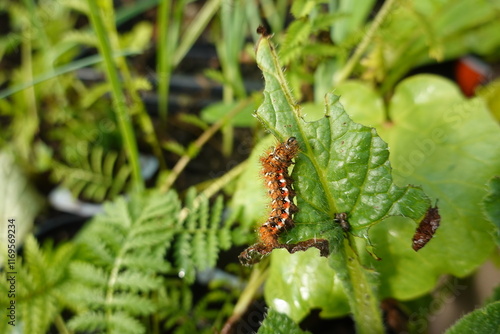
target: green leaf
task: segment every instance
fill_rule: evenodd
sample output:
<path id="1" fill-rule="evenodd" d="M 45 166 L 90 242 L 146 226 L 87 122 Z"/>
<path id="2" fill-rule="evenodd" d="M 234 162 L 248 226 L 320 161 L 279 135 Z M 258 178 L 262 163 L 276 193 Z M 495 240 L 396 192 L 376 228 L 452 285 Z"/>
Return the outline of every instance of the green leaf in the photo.
<path id="1" fill-rule="evenodd" d="M 497 245 L 500 245 L 500 177 L 496 176 L 489 181 L 490 192 L 484 200 L 483 203 L 484 207 L 484 211 L 486 215 L 496 226 L 496 239 Z"/>
<path id="2" fill-rule="evenodd" d="M 196 323 L 186 320 L 192 317 L 192 296 L 188 286 L 194 281 L 196 270 L 214 267 L 217 260 L 220 248 L 228 248 L 232 240 L 226 238 L 232 226 L 226 221 L 222 223 L 223 201 L 222 197 L 217 198 L 212 206 L 204 194 L 197 194 L 193 187 L 187 192 L 184 209 L 175 191 L 160 193 L 156 191 L 137 192 L 127 199 L 120 197 L 113 202 L 105 204 L 104 212 L 94 217 L 77 238 L 80 249 L 79 259 L 70 266 L 73 280 L 63 295 L 68 306 L 75 311 L 75 315 L 69 322 L 70 328 L 82 331 L 89 330 L 110 333 L 131 333 L 146 332 L 145 322 L 159 310 L 161 318 L 173 327 L 183 328 L 183 321 L 192 331 L 196 331 Z M 201 309 L 204 319 L 209 315 L 211 319 L 217 317 Z M 172 275 L 177 273 L 179 279 L 165 278 L 164 274 Z M 167 259 L 171 259 L 174 264 L 169 263 Z"/>
<path id="3" fill-rule="evenodd" d="M 314 8 L 316 6 L 316 2 L 311 0 L 297 0 L 299 1 L 295 1 L 292 3 L 291 12 L 294 17 L 299 18 L 310 14 L 310 13 Z"/>
<path id="4" fill-rule="evenodd" d="M 443 273 L 464 276 L 470 273 L 488 258 L 494 244 L 495 227 L 482 214 L 482 202 L 488 190 L 483 186 L 495 175 L 500 175 L 500 134 L 499 127 L 479 99 L 466 100 L 453 83 L 435 76 L 421 75 L 406 79 L 397 87 L 389 106 L 389 113 L 392 123 L 377 125 L 379 133 L 392 149 L 390 158 L 396 184 L 420 184 L 433 198 L 437 198 L 441 216 L 441 225 L 432 241 L 417 254 L 405 246 L 415 231 L 404 218 L 392 218 L 370 229 L 370 238 L 376 246 L 377 253 L 383 260 L 374 262 L 370 256 L 362 255 L 366 264 L 373 267 L 381 274 L 379 291 L 382 297 L 392 297 L 405 300 L 414 298 L 430 291 Z M 367 85 L 363 90 L 351 85 L 356 90 L 348 95 L 358 94 L 356 99 L 367 102 L 363 106 L 351 98 L 341 99 L 349 113 L 366 120 L 372 110 L 378 110 L 379 101 L 373 98 L 375 93 Z"/>
<path id="5" fill-rule="evenodd" d="M 335 44 L 339 44 L 346 40 L 347 38 L 356 33 L 363 28 L 364 23 L 371 10 L 373 9 L 374 4 L 374 0 L 368 0 L 356 2 L 356 1 L 343 0 L 338 2 L 338 8 L 335 8 L 336 11 L 341 13 L 344 17 L 340 19 L 333 24 L 331 35 Z"/>
<path id="6" fill-rule="evenodd" d="M 448 334 L 482 333 L 500 333 L 500 325 L 499 321 L 500 317 L 500 302 L 495 302 L 480 309 L 473 311 L 462 318 L 444 333 Z"/>
<path id="7" fill-rule="evenodd" d="M 157 274 L 166 272 L 169 267 L 165 260 L 165 249 L 171 243 L 177 216 L 180 210 L 180 202 L 174 192 L 159 194 L 155 192 L 135 193 L 127 202 L 123 197 L 104 206 L 104 212 L 94 217 L 87 227 L 78 235 L 77 242 L 82 248 L 79 261 L 75 261 L 71 267 L 73 283 L 64 297 L 68 304 L 79 311 L 69 323 L 70 328 L 82 330 L 97 328 L 110 332 L 127 332 L 120 327 L 129 322 L 128 332 L 144 332 L 145 330 L 135 317 L 151 315 L 155 310 L 155 304 L 147 295 L 158 291 L 163 285 L 164 279 Z M 89 319 L 102 319 L 95 325 Z"/>
<path id="8" fill-rule="evenodd" d="M 335 271 L 328 264 L 328 260 L 319 256 L 319 251 L 315 249 L 310 249 L 304 252 L 298 252 L 290 256 L 287 251 L 279 249 L 274 251 L 271 256 L 273 265 L 271 266 L 268 280 L 266 281 L 265 290 L 266 301 L 269 306 L 279 312 L 291 315 L 294 320 L 299 321 L 305 317 L 311 309 L 321 309 L 321 317 L 327 318 L 343 316 L 349 312 L 349 304 L 341 283 L 335 276 Z M 285 276 L 298 284 L 287 284 L 284 280 Z"/>
<path id="9" fill-rule="evenodd" d="M 96 146 L 91 149 L 87 156 L 83 156 L 69 164 L 56 163 L 52 172 L 52 176 L 56 181 L 60 182 L 71 191 L 74 197 L 82 196 L 87 199 L 91 199 L 99 202 L 106 198 L 114 198 L 128 186 L 131 171 L 130 167 L 119 159 L 119 154 L 111 151 L 105 153 L 104 148 L 100 146 Z"/>
<path id="10" fill-rule="evenodd" d="M 386 114 L 383 99 L 367 84 L 360 81 L 349 80 L 344 82 L 334 90 L 340 97 L 340 103 L 346 107 L 346 111 L 355 122 L 378 128 L 385 122 Z"/>
<path id="11" fill-rule="evenodd" d="M 465 54 L 472 53 L 482 55 L 492 54 L 500 45 L 500 35 L 496 33 L 500 27 L 500 23 L 498 11 L 499 6 L 498 1 L 489 2 L 485 1 L 479 3 L 473 0 L 454 1 L 448 0 L 436 2 L 432 0 L 412 1 L 402 6 L 396 6 L 377 33 L 373 52 L 380 48 L 384 50 L 383 54 L 384 58 L 379 66 L 385 65 L 387 69 L 387 76 L 384 80 L 382 90 L 387 91 L 409 70 L 423 64 L 457 58 Z"/>
<path id="12" fill-rule="evenodd" d="M 478 87 L 477 92 L 476 90 L 476 95 L 484 99 L 489 107 L 490 111 L 494 116 L 497 121 L 500 121 L 500 99 L 497 98 L 500 94 L 500 78 L 490 82 L 484 86 Z"/>
<path id="13" fill-rule="evenodd" d="M 257 333 L 260 334 L 273 334 L 277 333 L 302 334 L 311 333 L 308 331 L 304 331 L 286 315 L 270 309 L 266 316 L 266 317 L 262 324 Z"/>
<path id="14" fill-rule="evenodd" d="M 306 239 L 325 238 L 329 241 L 331 251 L 329 264 L 335 271 L 335 276 L 340 279 L 345 290 L 360 333 L 383 332 L 378 302 L 374 292 L 374 283 L 370 274 L 360 263 L 352 235 L 368 238 L 368 230 L 390 216 L 403 216 L 419 223 L 432 203 L 420 188 L 413 186 L 399 187 L 392 180 L 387 144 L 380 139 L 375 130 L 353 122 L 345 112 L 335 95 L 328 94 L 325 99 L 325 117 L 315 122 L 305 122 L 300 115 L 300 109 L 293 98 L 272 45 L 267 38 L 262 38 L 258 44 L 256 58 L 266 80 L 263 103 L 256 113 L 263 125 L 281 141 L 293 136 L 297 138 L 300 148 L 292 175 L 296 182 L 297 204 L 300 210 L 295 216 L 296 227 L 283 235 L 282 240 L 288 243 L 302 241 Z M 300 275 L 290 276 L 273 270 L 276 280 L 286 288 L 301 284 Z M 351 228 L 346 234 L 348 242 L 344 241 L 344 232 L 334 220 L 336 213 L 347 213 Z M 300 310 L 289 309 L 288 316 L 297 321 L 310 309 L 304 304 Z M 266 290 L 266 300 L 275 299 L 275 289 Z M 294 253 L 282 261 L 286 267 Z M 408 238 L 406 247 L 410 249 L 412 238 Z M 287 300 L 290 305 L 295 300 Z"/>
<path id="15" fill-rule="evenodd" d="M 212 104 L 202 110 L 200 115 L 201 119 L 208 123 L 212 124 L 218 121 L 227 114 L 231 111 L 238 106 L 238 101 L 233 103 L 218 103 Z M 249 104 L 244 107 L 242 111 L 237 113 L 235 116 L 228 121 L 228 124 L 239 127 L 252 127 L 256 124 L 254 116 L 252 118 L 252 112 L 254 108 L 253 104 Z"/>
<path id="16" fill-rule="evenodd" d="M 16 325 L 23 324 L 23 330 L 30 333 L 39 334 L 50 332 L 51 324 L 59 317 L 64 305 L 62 301 L 65 286 L 71 284 L 69 277 L 69 264 L 75 253 L 75 248 L 73 244 L 61 244 L 55 250 L 49 243 L 41 250 L 33 235 L 28 235 L 24 244 L 23 255 L 17 258 L 13 267 L 11 267 L 1 275 L 0 286 L 0 293 L 5 297 L 0 299 L 0 307 L 6 310 L 11 300 L 16 300 Z M 11 281 L 6 280 L 12 276 L 12 270 L 15 274 L 15 296 L 9 296 L 12 292 L 10 287 Z M 3 333 L 11 333 L 4 328 L 2 323 L 0 329 Z"/>
<path id="17" fill-rule="evenodd" d="M 338 97 L 330 94 L 326 97 L 325 117 L 315 122 L 304 122 L 301 117 L 299 108 L 294 101 L 286 85 L 286 81 L 275 61 L 268 43 L 260 42 L 257 54 L 257 60 L 266 80 L 265 100 L 256 113 L 264 125 L 278 138 L 283 141 L 293 136 L 298 139 L 301 150 L 297 159 L 292 177 L 296 180 L 295 189 L 300 210 L 296 217 L 298 224 L 286 237 L 291 241 L 296 241 L 317 236 L 327 227 L 331 227 L 335 213 L 348 212 L 352 233 L 359 236 L 366 236 L 368 229 L 389 216 L 400 215 L 410 218 L 417 222 L 423 218 L 430 205 L 430 201 L 420 188 L 412 186 L 398 187 L 392 181 L 387 145 L 380 139 L 375 130 L 353 122 L 338 102 Z"/>
<path id="18" fill-rule="evenodd" d="M 448 81 L 434 76 L 422 75 L 406 80 L 399 85 L 391 102 L 389 112 L 394 125 L 381 133 L 388 141 L 392 150 L 392 162 L 395 170 L 394 174 L 396 181 L 423 184 L 428 193 L 439 199 L 442 224 L 436 235 L 436 242 L 430 243 L 414 261 L 431 254 L 435 278 L 441 273 L 447 273 L 462 277 L 470 273 L 488 257 L 494 245 L 493 235 L 495 226 L 481 215 L 481 203 L 486 194 L 485 184 L 495 175 L 500 175 L 500 129 L 485 107 L 483 101 L 479 99 L 466 100 L 455 85 Z"/>

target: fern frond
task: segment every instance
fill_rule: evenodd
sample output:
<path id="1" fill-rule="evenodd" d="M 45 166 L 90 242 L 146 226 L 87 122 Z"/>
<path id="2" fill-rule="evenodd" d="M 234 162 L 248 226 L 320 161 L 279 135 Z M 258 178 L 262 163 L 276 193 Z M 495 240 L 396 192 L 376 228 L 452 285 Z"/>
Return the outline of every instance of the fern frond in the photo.
<path id="1" fill-rule="evenodd" d="M 188 282 L 193 282 L 195 277 L 195 267 L 194 262 L 192 256 L 192 249 L 193 249 L 191 241 L 193 236 L 189 233 L 181 233 L 178 237 L 175 246 L 174 254 L 176 262 L 175 263 L 178 269 L 179 273 L 179 277 L 184 278 Z"/>
<path id="2" fill-rule="evenodd" d="M 311 33 L 311 29 L 312 29 L 310 21 L 304 19 L 300 19 L 302 20 L 297 20 L 291 23 L 289 27 L 286 35 L 284 39 L 283 44 L 280 51 L 280 57 L 283 63 L 288 63 L 301 55 L 300 47 L 297 47 L 307 42 Z"/>
<path id="3" fill-rule="evenodd" d="M 123 316 L 128 317 L 122 320 L 131 324 L 125 333 L 145 332 L 145 326 L 132 326 L 132 321 L 156 312 L 173 317 L 173 327 L 177 326 L 177 321 L 189 323 L 189 308 L 191 304 L 191 296 L 188 289 L 173 288 L 181 294 L 170 291 L 165 296 L 165 277 L 157 275 L 163 273 L 171 273 L 174 269 L 182 279 L 172 280 L 181 287 L 188 287 L 194 280 L 196 271 L 215 266 L 220 248 L 230 246 L 230 240 L 220 237 L 229 234 L 230 225 L 221 223 L 223 204 L 222 196 L 217 199 L 211 209 L 207 198 L 197 195 L 193 188 L 187 194 L 184 209 L 175 191 L 161 194 L 155 192 L 136 194 L 128 200 L 122 197 L 104 206 L 104 212 L 96 216 L 82 232 L 76 240 L 80 247 L 79 259 L 71 264 L 71 274 L 75 281 L 66 296 L 68 304 L 77 314 L 69 323 L 70 328 L 77 331 L 95 330 L 100 332 L 111 333 L 121 330 L 115 321 Z M 174 299 L 176 306 L 167 312 L 163 309 L 162 302 L 151 297 L 162 296 Z M 88 323 L 95 315 L 99 319 L 96 325 Z M 102 160 L 102 156 L 96 156 L 95 163 Z M 173 265 L 164 258 L 174 258 Z"/>
<path id="4" fill-rule="evenodd" d="M 79 261 L 75 261 L 71 263 L 70 270 L 73 276 L 79 275 L 79 280 L 84 281 L 91 286 L 101 286 L 106 284 L 106 274 L 103 269 L 92 264 L 87 262 Z"/>
<path id="5" fill-rule="evenodd" d="M 121 288 L 128 289 L 138 292 L 145 292 L 157 289 L 161 286 L 162 282 L 163 282 L 161 278 L 157 277 L 152 277 L 144 276 L 142 272 L 129 270 L 119 275 L 116 280 L 116 286 L 119 290 Z"/>
<path id="6" fill-rule="evenodd" d="M 85 283 L 79 282 L 77 278 L 73 277 L 73 282 L 71 286 L 67 286 L 66 290 L 64 295 L 67 306 L 74 311 L 78 315 L 89 312 L 94 309 L 100 309 L 105 303 L 105 296 L 104 291 L 101 286 L 97 286 L 86 285 Z"/>
<path id="7" fill-rule="evenodd" d="M 227 222 L 221 224 L 221 219 L 223 204 L 221 197 L 217 199 L 210 213 L 208 199 L 202 195 L 197 196 L 193 188 L 187 192 L 185 209 L 186 215 L 180 219 L 178 227 L 178 233 L 174 246 L 174 256 L 176 261 L 176 265 L 179 269 L 182 276 L 190 283 L 194 280 L 196 269 L 203 270 L 215 266 L 218 255 L 219 249 L 227 249 L 230 245 L 230 241 L 226 238 L 229 233 L 230 224 Z"/>
<path id="8" fill-rule="evenodd" d="M 67 295 L 67 301 L 77 314 L 69 323 L 70 328 L 77 331 L 94 330 L 107 333 L 143 333 L 146 329 L 136 318 L 146 316 L 156 311 L 158 305 L 149 298 L 151 293 L 159 290 L 163 285 L 163 278 L 157 274 L 167 272 L 171 267 L 164 259 L 166 249 L 174 237 L 178 214 L 180 210 L 180 202 L 174 191 L 166 194 L 148 193 L 138 194 L 127 200 L 121 197 L 104 206 L 104 212 L 93 219 L 77 239 L 77 243 L 81 246 L 80 259 L 71 264 L 71 273 L 75 283 Z M 103 159 L 98 156 L 94 159 L 95 163 Z M 92 170 L 98 170 L 95 165 Z M 122 324 L 128 324 L 125 329 Z"/>
<path id="9" fill-rule="evenodd" d="M 110 152 L 104 153 L 103 148 L 98 146 L 91 149 L 87 157 L 77 160 L 71 164 L 55 163 L 52 175 L 56 182 L 60 182 L 72 192 L 73 196 L 77 197 L 82 196 L 87 199 L 94 200 L 100 202 L 107 198 L 114 198 L 128 186 L 128 182 L 131 171 L 128 165 L 120 161 L 118 153 L 114 152 Z"/>
<path id="10" fill-rule="evenodd" d="M 24 244 L 23 256 L 17 260 L 15 271 L 16 288 L 15 295 L 17 320 L 16 324 L 23 323 L 23 331 L 27 333 L 47 333 L 51 325 L 59 315 L 64 305 L 62 299 L 64 288 L 69 281 L 69 273 L 68 266 L 75 252 L 75 247 L 69 244 L 64 244 L 54 249 L 50 245 L 41 250 L 33 236 L 29 234 Z M 1 274 L 0 293 L 6 297 L 9 289 L 5 274 Z M 0 298 L 0 307 L 5 310 L 9 302 L 9 298 Z"/>
<path id="11" fill-rule="evenodd" d="M 89 312 L 81 314 L 74 317 L 67 323 L 70 328 L 78 328 L 82 331 L 95 332 L 101 332 L 106 329 L 107 319 L 103 313 L 89 311 Z"/>
<path id="12" fill-rule="evenodd" d="M 134 316 L 140 316 L 149 315 L 156 311 L 156 306 L 149 298 L 140 296 L 135 294 L 125 293 L 116 293 L 110 302 L 107 302 L 107 306 L 109 306 L 113 308 Z"/>
<path id="13" fill-rule="evenodd" d="M 212 207 L 212 212 L 207 232 L 206 251 L 207 257 L 206 264 L 206 268 L 210 268 L 215 266 L 216 264 L 219 249 L 228 249 L 231 245 L 231 241 L 230 232 L 229 228 L 220 228 L 220 218 L 222 214 L 223 208 L 223 200 L 221 196 L 219 196 Z M 227 224 L 225 225 L 228 227 L 231 225 Z"/>

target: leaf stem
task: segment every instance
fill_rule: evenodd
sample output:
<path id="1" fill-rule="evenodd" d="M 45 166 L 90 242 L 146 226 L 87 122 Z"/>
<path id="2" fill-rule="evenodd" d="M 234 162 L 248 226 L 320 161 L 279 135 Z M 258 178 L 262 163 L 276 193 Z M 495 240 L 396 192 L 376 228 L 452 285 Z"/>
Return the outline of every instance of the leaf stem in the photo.
<path id="1" fill-rule="evenodd" d="M 201 34 L 208 24 L 213 17 L 217 12 L 222 3 L 222 0 L 210 0 L 205 3 L 202 9 L 198 12 L 197 16 L 193 19 L 192 23 L 186 29 L 182 39 L 177 47 L 173 52 L 173 56 L 172 63 L 174 67 L 178 65 Z"/>
<path id="2" fill-rule="evenodd" d="M 127 102 L 123 92 L 118 73 L 114 60 L 110 42 L 105 29 L 96 1 L 92 0 L 88 0 L 90 20 L 98 38 L 100 52 L 103 56 L 106 73 L 111 87 L 111 91 L 113 99 L 114 109 L 127 155 L 132 168 L 132 177 L 136 190 L 140 190 L 144 188 L 144 183 L 141 174 L 139 162 L 139 158 L 137 144 L 130 117 L 126 110 Z"/>
<path id="3" fill-rule="evenodd" d="M 357 64 L 369 45 L 373 38 L 375 33 L 379 28 L 382 23 L 389 13 L 394 4 L 397 0 L 386 0 L 374 20 L 368 31 L 361 42 L 359 44 L 355 52 L 352 57 L 348 60 L 347 64 L 343 67 L 341 71 L 335 74 L 333 80 L 333 86 L 335 87 L 347 79 L 353 70 L 355 65 Z"/>
<path id="4" fill-rule="evenodd" d="M 330 241 L 330 245 L 335 245 L 333 251 L 330 256 L 330 265 L 336 272 L 337 277 L 340 279 L 345 289 L 357 328 L 357 333 L 363 334 L 384 333 L 384 329 L 378 300 L 373 289 L 374 285 L 370 279 L 369 274 L 362 265 L 356 251 L 353 247 L 354 243 L 354 238 L 350 233 L 348 238 L 344 238 L 343 241 L 335 239 Z"/>
<path id="5" fill-rule="evenodd" d="M 168 106 L 169 85 L 171 74 L 171 58 L 172 58 L 169 46 L 175 42 L 173 41 L 169 41 L 169 30 L 172 2 L 165 0 L 161 0 L 159 6 L 157 16 L 158 25 L 157 58 L 157 73 L 158 81 L 157 92 L 160 118 L 165 122 L 167 118 Z"/>
<path id="6" fill-rule="evenodd" d="M 151 119 L 145 108 L 144 104 L 134 83 L 134 79 L 127 64 L 125 57 L 115 57 L 115 63 L 120 75 L 124 90 L 128 98 L 127 102 L 130 115 L 137 117 L 137 123 L 141 128 L 143 132 L 145 141 L 150 145 L 159 162 L 161 168 L 165 169 L 166 165 L 157 136 L 154 130 L 153 124 Z M 112 1 L 108 0 L 102 2 L 99 7 L 103 16 L 108 20 L 102 21 L 108 40 L 111 45 L 111 50 L 120 50 L 119 36 L 116 27 L 115 13 Z"/>

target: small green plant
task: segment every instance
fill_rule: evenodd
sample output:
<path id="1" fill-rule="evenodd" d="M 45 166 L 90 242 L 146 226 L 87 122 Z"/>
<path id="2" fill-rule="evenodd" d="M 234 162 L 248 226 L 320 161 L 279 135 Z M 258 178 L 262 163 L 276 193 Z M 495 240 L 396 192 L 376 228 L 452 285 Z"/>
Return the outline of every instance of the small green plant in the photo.
<path id="1" fill-rule="evenodd" d="M 121 198 L 107 208 L 104 214 L 97 217 L 78 238 L 76 244 L 81 246 L 80 255 L 70 266 L 71 274 L 74 281 L 73 287 L 67 295 L 68 306 L 80 311 L 69 321 L 68 326 L 75 330 L 95 330 L 107 332 L 128 333 L 145 332 L 144 325 L 137 321 L 136 317 L 150 316 L 158 311 L 158 301 L 152 298 L 165 288 L 165 278 L 161 275 L 172 274 L 179 276 L 186 283 L 193 283 L 195 276 L 195 269 L 202 270 L 214 267 L 220 247 L 228 248 L 230 244 L 228 233 L 228 225 L 221 225 L 222 201 L 220 197 L 209 213 L 207 200 L 191 191 L 187 196 L 187 205 L 182 209 L 176 194 L 171 191 L 163 195 L 156 193 L 137 195 L 128 202 Z M 165 261 L 165 256 L 172 257 L 172 262 Z"/>
<path id="2" fill-rule="evenodd" d="M 74 242 L 40 251 L 32 236 L 27 241 L 23 255 L 24 262 L 18 268 L 18 322 L 24 324 L 31 333 L 45 333 L 54 321 L 61 331 L 94 331 L 110 333 L 140 333 L 151 332 L 150 322 L 139 321 L 150 317 L 156 327 L 166 319 L 170 327 L 185 327 L 186 317 L 190 309 L 182 308 L 182 303 L 192 303 L 188 287 L 194 281 L 196 271 L 214 268 L 220 250 L 231 246 L 230 222 L 221 220 L 223 204 L 220 196 L 209 209 L 208 199 L 190 190 L 186 197 L 186 204 L 183 208 L 178 197 L 172 190 L 164 195 L 154 192 L 140 193 L 127 200 L 122 197 L 106 205 L 104 213 L 96 216 Z M 69 321 L 63 321 L 60 314 L 64 310 L 71 310 L 74 314 Z M 217 315 L 200 310 L 199 315 L 217 320 Z M 207 331 L 210 326 L 204 329 L 201 324 L 192 324 L 193 328 Z M 2 292 L 7 294 L 8 284 L 2 283 Z M 224 301 L 216 295 L 214 290 L 210 298 Z"/>

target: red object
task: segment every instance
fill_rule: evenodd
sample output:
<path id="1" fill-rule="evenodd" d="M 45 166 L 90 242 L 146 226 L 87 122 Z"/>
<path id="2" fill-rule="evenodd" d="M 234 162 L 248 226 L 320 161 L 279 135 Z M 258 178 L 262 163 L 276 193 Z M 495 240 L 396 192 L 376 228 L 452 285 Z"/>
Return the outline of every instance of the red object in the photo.
<path id="1" fill-rule="evenodd" d="M 463 57 L 457 61 L 455 69 L 455 74 L 456 80 L 460 87 L 463 93 L 467 96 L 473 96 L 477 87 L 484 83 L 488 81 L 492 74 L 492 69 L 484 62 L 480 59 L 476 57 L 471 56 Z"/>

